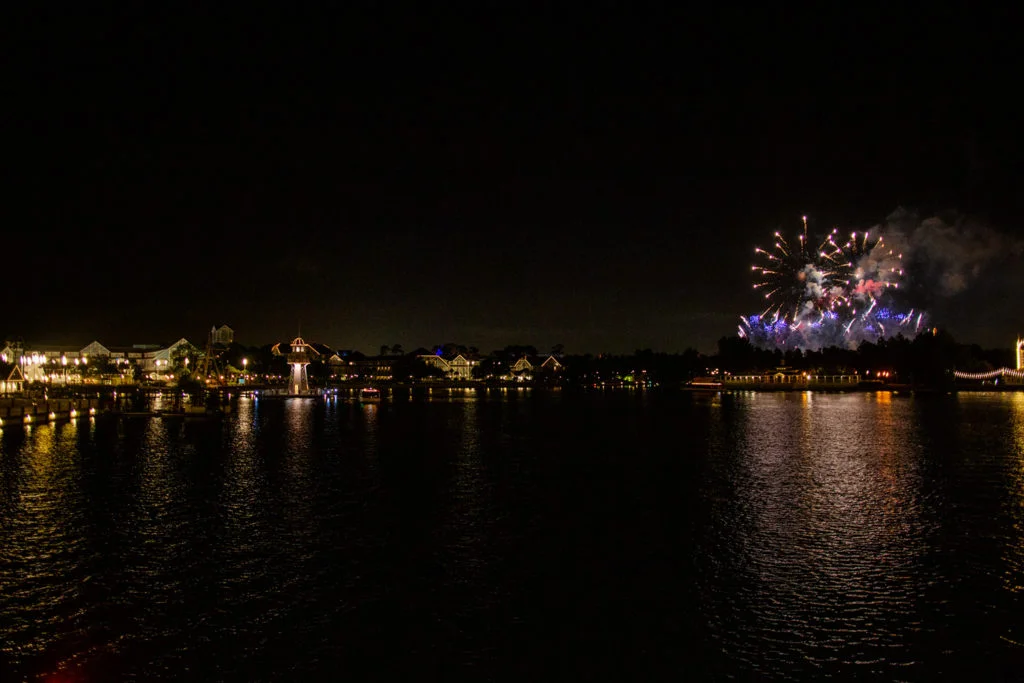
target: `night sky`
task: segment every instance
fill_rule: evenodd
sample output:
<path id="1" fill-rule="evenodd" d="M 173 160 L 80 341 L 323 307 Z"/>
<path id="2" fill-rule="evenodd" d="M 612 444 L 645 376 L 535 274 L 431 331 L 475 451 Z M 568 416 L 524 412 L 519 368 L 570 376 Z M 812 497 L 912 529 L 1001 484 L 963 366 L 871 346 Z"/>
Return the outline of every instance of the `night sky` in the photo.
<path id="1" fill-rule="evenodd" d="M 963 341 L 1005 347 L 1024 327 L 1020 257 L 1012 248 L 1021 234 L 1020 57 L 1011 14 L 964 16 L 929 6 L 928 13 L 794 16 L 775 10 L 647 15 L 620 7 L 604 11 L 369 12 L 315 15 L 98 14 L 11 17 L 13 78 L 7 89 L 9 187 L 4 259 L 6 290 L 2 334 L 40 341 L 124 344 L 190 338 L 199 343 L 210 325 L 226 321 L 246 345 L 302 336 L 340 348 L 415 347 L 455 341 L 487 351 L 507 344 L 564 345 L 567 352 L 714 349 L 717 338 L 735 333 L 737 316 L 758 309 L 750 274 L 751 250 L 778 228 L 795 231 L 806 213 L 812 231 L 871 228 L 901 206 L 925 216 L 959 214 L 1012 245 L 976 267 L 964 291 L 927 301 L 934 322 Z M 930 291 L 921 272 L 917 292 Z"/>

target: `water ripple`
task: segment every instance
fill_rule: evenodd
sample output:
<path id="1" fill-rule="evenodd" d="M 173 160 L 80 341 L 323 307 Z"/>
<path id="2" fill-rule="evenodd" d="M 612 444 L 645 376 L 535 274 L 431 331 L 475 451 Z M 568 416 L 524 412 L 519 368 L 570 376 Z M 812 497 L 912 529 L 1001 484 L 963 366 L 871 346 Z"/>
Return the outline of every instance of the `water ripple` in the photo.
<path id="1" fill-rule="evenodd" d="M 451 399 L 342 402 L 238 400 L 235 414 L 225 421 L 91 420 L 4 430 L 0 438 L 0 672 L 4 681 L 60 672 L 77 680 L 293 680 L 372 670 L 385 677 L 429 671 L 481 680 L 536 676 L 660 678 L 685 676 L 793 680 L 860 677 L 900 680 L 1012 677 L 1024 645 L 1024 393 L 906 398 L 886 394 L 580 395 L 540 392 L 476 393 Z"/>

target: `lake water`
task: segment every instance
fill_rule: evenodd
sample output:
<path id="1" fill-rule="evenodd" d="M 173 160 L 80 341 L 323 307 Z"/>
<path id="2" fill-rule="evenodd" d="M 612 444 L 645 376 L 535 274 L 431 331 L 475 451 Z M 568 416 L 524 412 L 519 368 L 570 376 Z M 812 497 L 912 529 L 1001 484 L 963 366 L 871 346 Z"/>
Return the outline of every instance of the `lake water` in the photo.
<path id="1" fill-rule="evenodd" d="M 240 399 L 236 414 L 222 421 L 99 418 L 49 425 L 4 427 L 0 447 L 0 680 L 375 680 L 403 676 L 468 680 L 748 678 L 808 680 L 831 676 L 887 679 L 1020 680 L 1024 664 L 1024 394 L 900 397 L 888 393 L 695 395 L 665 393 L 467 392 L 447 398 L 360 402 Z"/>

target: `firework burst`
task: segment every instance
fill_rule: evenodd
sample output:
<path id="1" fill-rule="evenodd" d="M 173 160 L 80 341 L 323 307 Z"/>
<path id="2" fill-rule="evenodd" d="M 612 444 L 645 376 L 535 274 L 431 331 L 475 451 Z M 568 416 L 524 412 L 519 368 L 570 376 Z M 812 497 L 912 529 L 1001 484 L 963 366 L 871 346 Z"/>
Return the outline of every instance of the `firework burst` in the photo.
<path id="1" fill-rule="evenodd" d="M 813 248 L 808 236 L 806 215 L 802 230 L 793 241 L 787 241 L 780 232 L 775 232 L 773 249 L 755 248 L 758 262 L 750 267 L 756 280 L 753 286 L 763 299 L 764 307 L 759 314 L 741 318 L 740 334 L 762 345 L 792 346 L 814 348 L 833 343 L 848 345 L 862 339 L 879 337 L 897 333 L 894 328 L 910 325 L 919 327 L 924 318 L 919 314 L 915 325 L 912 313 L 898 313 L 891 306 L 892 294 L 897 290 L 903 273 L 902 254 L 886 247 L 881 237 L 873 238 L 869 232 L 853 232 L 845 242 L 840 239 L 836 228 Z"/>

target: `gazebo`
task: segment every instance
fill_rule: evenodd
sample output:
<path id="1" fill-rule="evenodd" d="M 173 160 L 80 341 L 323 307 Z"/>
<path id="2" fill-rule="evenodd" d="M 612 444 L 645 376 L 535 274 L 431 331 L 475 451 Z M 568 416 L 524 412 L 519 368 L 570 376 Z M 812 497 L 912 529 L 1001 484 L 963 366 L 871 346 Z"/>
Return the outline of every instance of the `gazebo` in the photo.
<path id="1" fill-rule="evenodd" d="M 23 392 L 25 382 L 23 373 L 18 365 L 14 365 L 12 369 L 6 378 L 0 382 L 0 395 L 4 395 L 19 394 Z"/>

